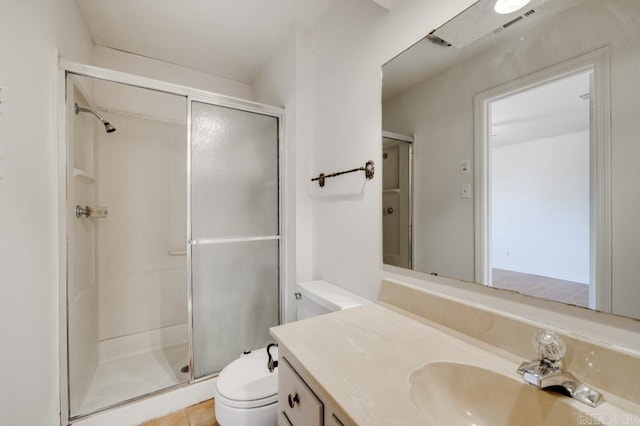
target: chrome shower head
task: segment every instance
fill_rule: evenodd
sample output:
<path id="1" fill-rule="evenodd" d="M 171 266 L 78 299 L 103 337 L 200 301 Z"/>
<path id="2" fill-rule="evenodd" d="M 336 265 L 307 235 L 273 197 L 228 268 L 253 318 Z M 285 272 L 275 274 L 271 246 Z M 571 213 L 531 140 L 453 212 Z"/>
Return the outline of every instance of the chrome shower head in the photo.
<path id="1" fill-rule="evenodd" d="M 109 122 L 103 122 L 105 129 L 107 133 L 111 133 L 116 131 L 116 128 L 112 126 Z"/>
<path id="2" fill-rule="evenodd" d="M 93 115 L 101 121 L 105 127 L 105 129 L 107 133 L 111 133 L 116 131 L 116 128 L 110 124 L 107 120 L 94 111 L 90 109 L 81 107 L 76 103 L 75 104 L 75 112 L 77 116 L 80 112 L 82 112 L 89 113 Z"/>

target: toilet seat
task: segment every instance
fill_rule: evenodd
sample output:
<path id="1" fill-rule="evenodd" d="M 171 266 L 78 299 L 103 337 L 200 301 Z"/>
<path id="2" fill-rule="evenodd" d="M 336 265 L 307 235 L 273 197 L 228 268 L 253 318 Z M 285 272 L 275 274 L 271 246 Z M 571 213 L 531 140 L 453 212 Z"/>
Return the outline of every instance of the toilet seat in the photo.
<path id="1" fill-rule="evenodd" d="M 235 400 L 226 398 L 218 393 L 216 388 L 215 399 L 219 402 L 229 407 L 237 408 L 246 409 L 256 408 L 272 404 L 277 403 L 279 395 L 275 394 L 267 398 L 260 399 L 247 401 Z"/>
<path id="2" fill-rule="evenodd" d="M 268 371 L 267 364 L 268 357 L 265 347 L 240 357 L 227 365 L 219 375 L 216 382 L 215 397 L 219 403 L 236 408 L 256 408 L 276 403 L 278 399 L 278 378 L 277 369 L 272 373 Z M 277 360 L 277 347 L 271 351 Z"/>

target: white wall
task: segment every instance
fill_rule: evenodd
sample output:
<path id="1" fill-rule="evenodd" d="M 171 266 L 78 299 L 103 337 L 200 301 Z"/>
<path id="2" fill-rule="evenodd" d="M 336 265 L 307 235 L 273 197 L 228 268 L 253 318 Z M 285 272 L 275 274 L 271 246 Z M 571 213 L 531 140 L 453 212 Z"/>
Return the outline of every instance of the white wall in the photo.
<path id="1" fill-rule="evenodd" d="M 389 12 L 366 0 L 342 0 L 334 2 L 314 27 L 314 134 L 312 175 L 348 169 L 364 165 L 367 160 L 373 160 L 378 168 L 375 178 L 366 182 L 362 173 L 343 176 L 329 180 L 322 190 L 316 184 L 304 183 L 312 187 L 313 199 L 313 278 L 327 280 L 370 299 L 377 299 L 380 284 L 382 257 L 381 246 L 381 109 L 381 67 L 385 62 L 472 3 L 467 0 L 446 1 L 405 0 Z M 305 181 L 312 176 L 302 176 L 300 180 Z"/>
<path id="2" fill-rule="evenodd" d="M 262 69 L 252 84 L 255 101 L 285 108 L 286 113 L 285 136 L 285 155 L 283 159 L 288 167 L 285 177 L 286 211 L 286 227 L 283 231 L 287 233 L 288 249 L 291 254 L 287 270 L 289 288 L 284 289 L 285 321 L 295 320 L 295 302 L 293 285 L 297 282 L 310 280 L 312 267 L 311 200 L 309 188 L 304 178 L 310 174 L 312 125 L 311 108 L 312 97 L 311 74 L 312 55 L 311 50 L 311 28 L 296 23 L 292 28 L 283 44 Z"/>
<path id="3" fill-rule="evenodd" d="M 188 68 L 104 47 L 96 45 L 93 52 L 93 65 L 156 79 L 234 97 L 248 100 L 252 100 L 252 90 L 250 85 Z"/>
<path id="4" fill-rule="evenodd" d="M 493 147 L 491 151 L 491 199 L 492 267 L 588 284 L 590 280 L 590 255 L 589 132 L 581 132 Z"/>
<path id="5" fill-rule="evenodd" d="M 3 349 L 0 353 L 1 375 L 5 384 L 0 391 L 0 419 L 7 424 L 49 425 L 59 424 L 60 401 L 58 375 L 59 358 L 58 297 L 58 183 L 55 103 L 57 99 L 57 60 L 54 49 L 58 49 L 63 58 L 89 64 L 96 58 L 96 65 L 147 76 L 251 100 L 251 87 L 246 84 L 127 54 L 94 47 L 90 35 L 74 0 L 25 0 L 4 2 L 0 16 L 0 50 L 5 58 L 0 65 L 0 85 L 3 89 L 0 123 L 0 197 L 3 206 L 0 210 L 0 281 L 6 290 L 0 302 L 0 319 L 5 326 L 3 330 Z"/>
<path id="6" fill-rule="evenodd" d="M 635 165 L 635 158 L 640 157 L 640 144 L 634 143 L 638 124 L 631 111 L 637 110 L 636 94 L 640 92 L 640 80 L 633 77 L 640 72 L 640 35 L 634 22 L 640 19 L 640 12 L 635 1 L 619 0 L 621 10 L 614 12 L 607 11 L 596 2 L 588 2 L 586 7 L 578 12 L 573 10 L 558 14 L 555 20 L 546 21 L 525 37 L 516 37 L 520 30 L 518 26 L 513 26 L 514 36 L 500 49 L 494 48 L 487 54 L 473 57 L 384 102 L 384 128 L 389 131 L 416 135 L 416 170 L 438 170 L 438 179 L 452 186 L 446 192 L 448 199 L 438 199 L 442 204 L 457 205 L 456 209 L 451 210 L 446 229 L 434 237 L 429 243 L 433 248 L 441 247 L 450 254 L 457 253 L 457 258 L 464 260 L 460 274 L 445 274 L 469 280 L 473 259 L 473 204 L 457 202 L 461 180 L 458 170 L 460 159 L 473 158 L 473 95 L 528 74 L 565 61 L 603 46 L 610 46 L 611 69 L 612 153 L 612 189 L 613 299 L 613 313 L 640 318 L 640 287 L 636 284 L 640 269 L 637 259 L 637 243 L 640 239 L 640 227 L 637 219 L 640 215 L 640 192 L 634 186 L 640 179 L 640 170 Z M 420 153 L 419 139 L 429 142 L 427 152 Z M 581 30 L 570 26 L 566 22 L 579 22 Z M 507 67 L 504 61 L 505 51 L 512 60 Z M 440 185 L 439 191 L 445 191 L 446 185 Z M 416 196 L 416 210 L 420 210 Z M 417 172 L 415 179 L 421 179 Z"/>
<path id="7" fill-rule="evenodd" d="M 0 279 L 4 293 L 0 301 L 0 321 L 3 325 L 3 341 L 0 353 L 0 374 L 3 384 L 0 393 L 0 417 L 4 424 L 23 425 L 53 425 L 59 423 L 58 360 L 58 283 L 57 152 L 54 114 L 56 66 L 54 47 L 58 48 L 62 56 L 85 62 L 91 62 L 91 40 L 74 0 L 3 1 L 0 17 L 0 50 L 4 57 L 0 64 L 0 86 L 4 87 L 0 131 L 0 179 Z"/>

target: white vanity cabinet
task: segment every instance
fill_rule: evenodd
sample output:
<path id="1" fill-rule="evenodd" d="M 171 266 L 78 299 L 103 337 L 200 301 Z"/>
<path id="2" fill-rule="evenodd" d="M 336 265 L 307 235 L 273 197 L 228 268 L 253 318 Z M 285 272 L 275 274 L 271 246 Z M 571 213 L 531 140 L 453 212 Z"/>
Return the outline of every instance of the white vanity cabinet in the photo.
<path id="1" fill-rule="evenodd" d="M 278 410 L 278 426 L 353 426 L 352 422 L 345 421 L 346 416 L 340 413 L 337 408 L 332 405 L 324 395 L 315 388 L 311 379 L 299 373 L 301 369 L 294 358 L 289 354 L 281 350 L 279 360 L 278 371 L 278 387 L 279 391 Z M 298 366 L 297 370 L 294 365 Z"/>
<path id="2" fill-rule="evenodd" d="M 323 425 L 323 405 L 311 389 L 294 369 L 286 358 L 281 356 L 278 365 L 279 370 L 278 377 L 279 400 L 278 405 L 280 416 L 289 421 L 292 426 L 319 426 Z M 284 425 L 280 424 L 279 426 L 288 426 L 285 421 Z"/>

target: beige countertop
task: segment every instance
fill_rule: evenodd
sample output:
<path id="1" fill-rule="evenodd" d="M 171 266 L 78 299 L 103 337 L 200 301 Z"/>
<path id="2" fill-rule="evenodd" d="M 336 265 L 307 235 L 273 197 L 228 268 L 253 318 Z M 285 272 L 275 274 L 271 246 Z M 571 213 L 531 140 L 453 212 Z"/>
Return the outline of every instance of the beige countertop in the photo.
<path id="1" fill-rule="evenodd" d="M 410 395 L 410 375 L 430 362 L 445 361 L 475 365 L 521 381 L 522 377 L 515 371 L 523 360 L 509 353 L 384 303 L 376 303 L 272 328 L 271 333 L 277 341 L 297 359 L 311 379 L 311 386 L 316 387 L 359 425 L 425 425 L 425 415 L 412 403 Z M 595 416 L 609 416 L 613 413 L 639 413 L 638 406 L 613 395 L 603 392 L 607 401 L 595 409 L 565 396 L 557 395 L 560 401 Z"/>

